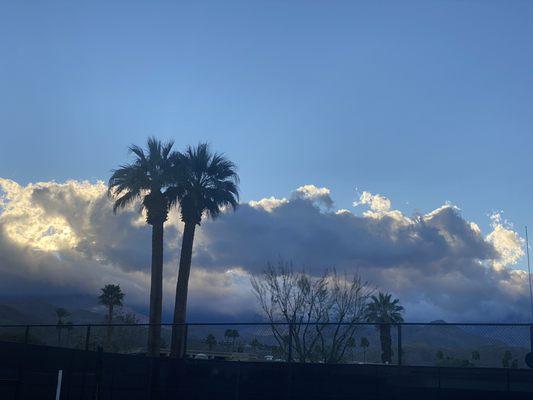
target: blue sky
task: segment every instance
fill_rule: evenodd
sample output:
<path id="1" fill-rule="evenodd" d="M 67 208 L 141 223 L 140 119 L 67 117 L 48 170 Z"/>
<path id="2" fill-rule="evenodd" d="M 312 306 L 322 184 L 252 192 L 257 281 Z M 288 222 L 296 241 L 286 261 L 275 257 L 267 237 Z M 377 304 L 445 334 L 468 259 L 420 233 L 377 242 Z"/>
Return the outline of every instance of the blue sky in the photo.
<path id="1" fill-rule="evenodd" d="M 533 223 L 528 211 L 533 193 L 530 176 L 531 128 L 533 124 L 533 3 L 526 1 L 484 1 L 436 0 L 428 1 L 339 1 L 89 2 L 3 2 L 0 10 L 0 127 L 4 144 L 0 149 L 1 176 L 21 182 L 75 179 L 107 179 L 110 170 L 127 159 L 126 148 L 130 143 L 143 143 L 148 135 L 174 139 L 179 147 L 205 139 L 239 164 L 244 201 L 273 195 L 281 197 L 306 182 L 330 188 L 337 207 L 350 208 L 356 188 L 386 195 L 404 212 L 429 211 L 448 200 L 459 206 L 465 215 L 485 227 L 489 211 L 504 209 L 504 216 L 519 226 Z"/>

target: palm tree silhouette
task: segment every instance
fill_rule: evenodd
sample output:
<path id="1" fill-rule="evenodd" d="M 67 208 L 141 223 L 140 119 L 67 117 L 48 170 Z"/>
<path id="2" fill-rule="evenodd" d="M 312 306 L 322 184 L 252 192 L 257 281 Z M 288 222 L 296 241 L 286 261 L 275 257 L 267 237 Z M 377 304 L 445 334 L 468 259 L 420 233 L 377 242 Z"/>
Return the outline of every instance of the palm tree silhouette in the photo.
<path id="1" fill-rule="evenodd" d="M 390 324 L 395 324 L 403 322 L 402 312 L 405 311 L 403 307 L 399 305 L 399 300 L 397 299 L 392 300 L 392 294 L 385 294 L 380 292 L 377 296 L 373 295 L 370 302 L 366 308 L 365 315 L 367 321 L 378 324 L 380 332 L 380 339 L 382 351 L 382 363 L 390 363 L 392 356 L 392 345 L 390 328 Z"/>
<path id="2" fill-rule="evenodd" d="M 106 284 L 101 290 L 102 292 L 99 297 L 99 303 L 107 307 L 108 308 L 107 323 L 107 342 L 108 346 L 111 344 L 112 328 L 114 307 L 122 307 L 122 301 L 125 295 L 122 291 L 120 285 Z"/>
<path id="3" fill-rule="evenodd" d="M 171 355 L 178 357 L 183 356 L 185 332 L 183 324 L 186 318 L 187 295 L 195 230 L 196 225 L 200 225 L 202 216 L 206 215 L 214 219 L 219 216 L 223 209 L 227 207 L 236 209 L 238 202 L 238 185 L 239 181 L 235 164 L 219 153 L 212 153 L 207 143 L 201 143 L 195 147 L 188 147 L 184 154 L 177 153 L 173 165 L 174 186 L 168 191 L 171 204 L 178 204 L 180 208 L 181 218 L 184 223 L 184 228 L 179 265 L 179 272 L 177 282 L 172 334 Z"/>
<path id="4" fill-rule="evenodd" d="M 215 337 L 213 334 L 209 333 L 204 341 L 207 345 L 209 349 L 209 351 L 212 351 L 213 347 L 216 346 L 217 342 Z"/>
<path id="5" fill-rule="evenodd" d="M 229 348 L 230 341 L 228 340 L 231 339 L 232 352 L 233 351 L 235 350 L 235 342 L 236 340 L 240 335 L 237 329 L 227 329 L 224 334 L 225 338 Z"/>
<path id="6" fill-rule="evenodd" d="M 227 350 L 229 350 L 230 339 L 232 336 L 232 329 L 226 329 L 226 331 L 224 333 L 225 342 L 227 347 Z"/>
<path id="7" fill-rule="evenodd" d="M 234 329 L 233 331 L 232 329 L 232 351 L 235 351 L 235 342 L 236 340 L 240 335 L 238 331 L 239 330 Z"/>
<path id="8" fill-rule="evenodd" d="M 254 337 L 251 341 L 250 344 L 251 347 L 253 352 L 256 352 L 257 350 L 261 345 L 261 344 L 258 340 L 258 339 Z"/>
<path id="9" fill-rule="evenodd" d="M 114 213 L 120 208 L 124 208 L 138 200 L 141 200 L 141 210 L 146 210 L 146 222 L 152 226 L 152 244 L 150 300 L 148 350 L 149 355 L 157 357 L 160 353 L 161 335 L 163 260 L 163 246 L 164 224 L 168 217 L 169 203 L 166 191 L 170 181 L 171 166 L 174 155 L 171 151 L 174 142 L 163 143 L 153 137 L 148 139 L 146 152 L 141 148 L 135 145 L 130 146 L 130 151 L 135 157 L 134 163 L 123 165 L 114 171 L 109 181 L 109 194 L 115 198 Z"/>

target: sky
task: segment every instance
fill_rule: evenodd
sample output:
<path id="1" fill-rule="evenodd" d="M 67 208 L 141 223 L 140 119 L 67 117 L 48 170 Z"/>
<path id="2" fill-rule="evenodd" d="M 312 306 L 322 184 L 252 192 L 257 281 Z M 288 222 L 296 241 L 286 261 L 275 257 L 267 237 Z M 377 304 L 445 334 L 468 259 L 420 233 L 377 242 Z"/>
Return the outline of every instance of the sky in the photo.
<path id="1" fill-rule="evenodd" d="M 327 265 L 364 269 L 370 279 L 403 297 L 410 305 L 412 319 L 481 319 L 492 306 L 491 319 L 524 319 L 524 286 L 523 226 L 533 224 L 528 210 L 533 198 L 529 162 L 533 121 L 533 3 L 526 1 L 427 0 L 423 1 L 227 1 L 32 2 L 4 1 L 0 6 L 0 173 L 3 191 L 0 245 L 6 248 L 2 267 L 6 272 L 21 264 L 12 280 L 29 292 L 39 291 L 32 284 L 46 276 L 58 291 L 90 292 L 100 283 L 94 275 L 99 268 L 137 292 L 130 297 L 142 306 L 145 292 L 146 265 L 132 265 L 150 250 L 123 244 L 111 255 L 98 248 L 95 238 L 110 223 L 121 240 L 142 243 L 148 233 L 134 214 L 117 217 L 95 215 L 95 203 L 103 202 L 100 180 L 107 181 L 111 170 L 128 159 L 127 146 L 144 143 L 148 135 L 174 140 L 178 149 L 205 140 L 240 166 L 242 209 L 202 228 L 204 241 L 195 252 L 198 273 L 211 276 L 213 298 L 232 287 L 231 308 L 240 310 L 249 301 L 248 274 L 273 258 L 283 256 L 317 271 Z M 474 292 L 479 296 L 501 288 L 500 309 L 489 303 L 462 314 L 467 297 L 458 305 L 402 286 L 400 276 L 431 286 L 439 284 L 453 297 L 444 281 L 458 274 L 473 284 L 477 265 L 484 267 L 486 286 Z M 179 251 L 179 223 L 167 228 L 174 244 L 168 243 L 169 266 Z M 433 239 L 416 215 L 426 221 L 447 220 L 434 227 L 441 235 Z M 70 199 L 76 207 L 61 209 L 43 193 Z M 57 276 L 75 264 L 89 274 L 82 283 L 74 269 L 70 278 Z M 286 241 L 299 243 L 287 249 L 272 231 L 287 234 Z M 229 257 L 221 248 L 231 246 L 243 257 Z M 427 284 L 419 268 L 441 280 Z M 318 246 L 310 232 L 324 235 L 331 235 Z M 207 309 L 194 290 L 192 304 Z M 294 224 L 279 225 L 278 213 Z M 244 239 L 263 238 L 249 243 L 243 252 Z M 168 267 L 169 293 L 173 271 Z M 446 277 L 434 273 L 446 268 Z M 127 231 L 118 222 L 129 223 Z"/>

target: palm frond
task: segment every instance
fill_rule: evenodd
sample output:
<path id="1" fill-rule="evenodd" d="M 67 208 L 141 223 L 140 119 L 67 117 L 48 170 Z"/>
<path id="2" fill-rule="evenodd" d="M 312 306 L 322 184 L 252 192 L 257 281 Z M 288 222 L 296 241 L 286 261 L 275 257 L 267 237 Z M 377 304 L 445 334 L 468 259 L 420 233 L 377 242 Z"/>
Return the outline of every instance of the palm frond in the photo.
<path id="1" fill-rule="evenodd" d="M 129 147 L 129 151 L 137 156 L 139 160 L 143 161 L 141 162 L 146 162 L 146 156 L 143 149 L 140 147 L 136 145 L 132 145 Z"/>
<path id="2" fill-rule="evenodd" d="M 172 180 L 172 157 L 174 157 L 172 150 L 173 142 L 162 143 L 154 137 L 150 137 L 147 142 L 147 147 L 146 151 L 137 145 L 131 145 L 129 150 L 136 157 L 131 164 L 125 164 L 113 171 L 108 183 L 108 194 L 116 200 L 113 207 L 114 212 L 131 204 L 140 199 L 141 208 L 146 207 L 148 214 L 148 220 L 150 223 L 150 214 L 152 210 L 159 218 L 165 217 L 168 210 L 168 200 L 163 196 L 156 196 L 160 201 L 153 201 L 149 202 L 143 201 L 153 193 L 161 193 L 170 187 Z"/>
<path id="3" fill-rule="evenodd" d="M 211 153 L 208 143 L 200 143 L 196 146 L 187 147 L 184 153 L 176 153 L 173 157 L 173 187 L 166 192 L 172 205 L 179 204 L 181 208 L 182 220 L 194 220 L 194 223 L 200 224 L 201 216 L 205 213 L 212 218 L 216 218 L 221 212 L 222 208 L 229 206 L 234 209 L 238 206 L 239 196 L 239 180 L 235 164 L 219 153 Z"/>
<path id="4" fill-rule="evenodd" d="M 138 192 L 128 191 L 130 192 L 128 192 L 121 196 L 117 197 L 113 205 L 113 212 L 115 213 L 120 209 L 126 208 L 128 206 L 132 204 L 140 197 L 140 193 Z"/>

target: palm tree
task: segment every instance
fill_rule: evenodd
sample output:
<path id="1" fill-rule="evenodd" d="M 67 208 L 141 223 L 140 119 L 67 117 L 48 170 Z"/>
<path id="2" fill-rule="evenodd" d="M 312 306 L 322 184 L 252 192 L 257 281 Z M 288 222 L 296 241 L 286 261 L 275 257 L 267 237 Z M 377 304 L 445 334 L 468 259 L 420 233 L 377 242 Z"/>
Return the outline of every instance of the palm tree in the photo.
<path id="1" fill-rule="evenodd" d="M 98 298 L 100 304 L 105 305 L 108 309 L 108 314 L 106 320 L 107 324 L 112 324 L 113 320 L 113 316 L 114 308 L 123 306 L 122 301 L 125 295 L 122 291 L 120 285 L 106 284 L 101 290 L 102 292 Z"/>
<path id="2" fill-rule="evenodd" d="M 238 331 L 239 330 L 234 329 L 233 328 L 231 337 L 232 339 L 232 351 L 235 351 L 235 342 L 236 340 L 240 335 Z"/>
<path id="3" fill-rule="evenodd" d="M 169 203 L 166 191 L 170 181 L 171 164 L 175 156 L 171 151 L 174 142 L 163 143 L 153 137 L 148 139 L 146 151 L 135 145 L 130 146 L 130 151 L 135 157 L 134 163 L 123 165 L 114 171 L 109 181 L 109 194 L 115 197 L 114 212 L 140 200 L 141 210 L 146 210 L 146 221 L 152 228 L 151 278 L 149 321 L 150 325 L 148 339 L 148 354 L 157 358 L 160 353 L 161 335 L 162 294 L 163 266 L 163 246 L 164 224 L 168 217 Z"/>
<path id="4" fill-rule="evenodd" d="M 207 345 L 209 349 L 209 351 L 212 351 L 213 347 L 216 346 L 217 342 L 215 337 L 213 334 L 209 333 L 205 339 L 204 341 Z"/>
<path id="5" fill-rule="evenodd" d="M 234 330 L 230 329 L 227 329 L 224 333 L 225 342 L 227 346 L 227 350 L 229 350 L 230 338 L 231 338 L 233 333 L 231 332 Z"/>
<path id="6" fill-rule="evenodd" d="M 184 326 L 186 315 L 187 297 L 195 229 L 201 222 L 202 216 L 206 215 L 215 220 L 227 206 L 235 210 L 238 204 L 238 185 L 239 181 L 235 164 L 219 153 L 212 153 L 207 143 L 202 143 L 195 147 L 188 147 L 185 153 L 176 155 L 173 166 L 174 186 L 168 191 L 171 204 L 178 204 L 180 208 L 181 219 L 184 224 L 174 311 L 171 350 L 173 356 L 183 357 L 185 331 Z"/>
<path id="7" fill-rule="evenodd" d="M 250 345 L 252 348 L 253 352 L 257 352 L 256 351 L 261 345 L 261 344 L 258 340 L 258 339 L 254 337 L 251 341 L 250 344 Z"/>
<path id="8" fill-rule="evenodd" d="M 509 368 L 510 366 L 510 361 L 511 361 L 513 356 L 512 355 L 511 351 L 507 350 L 506 350 L 502 358 L 502 367 L 505 368 Z"/>
<path id="9" fill-rule="evenodd" d="M 98 298 L 100 304 L 104 305 L 108 308 L 108 312 L 106 320 L 107 324 L 107 342 L 109 346 L 111 344 L 112 328 L 114 307 L 122 307 L 122 301 L 125 295 L 122 291 L 120 285 L 106 284 L 101 290 L 102 292 Z"/>
<path id="10" fill-rule="evenodd" d="M 363 362 L 366 362 L 366 354 L 367 348 L 368 348 L 370 344 L 367 338 L 366 337 L 362 337 L 360 342 L 360 346 L 363 350 Z"/>
<path id="11" fill-rule="evenodd" d="M 380 332 L 380 337 L 382 352 L 382 363 L 390 363 L 392 356 L 392 345 L 390 328 L 390 324 L 397 324 L 403 322 L 402 314 L 404 309 L 399 303 L 398 299 L 392 300 L 392 294 L 385 294 L 380 292 L 377 296 L 373 295 L 370 302 L 366 308 L 365 315 L 367 321 L 378 324 Z"/>
<path id="12" fill-rule="evenodd" d="M 57 321 L 56 326 L 58 338 L 57 337 L 58 346 L 62 345 L 61 344 L 61 335 L 62 329 L 69 323 L 63 319 L 70 317 L 69 316 L 72 314 L 63 308 L 56 308 L 55 311 L 57 317 Z"/>

